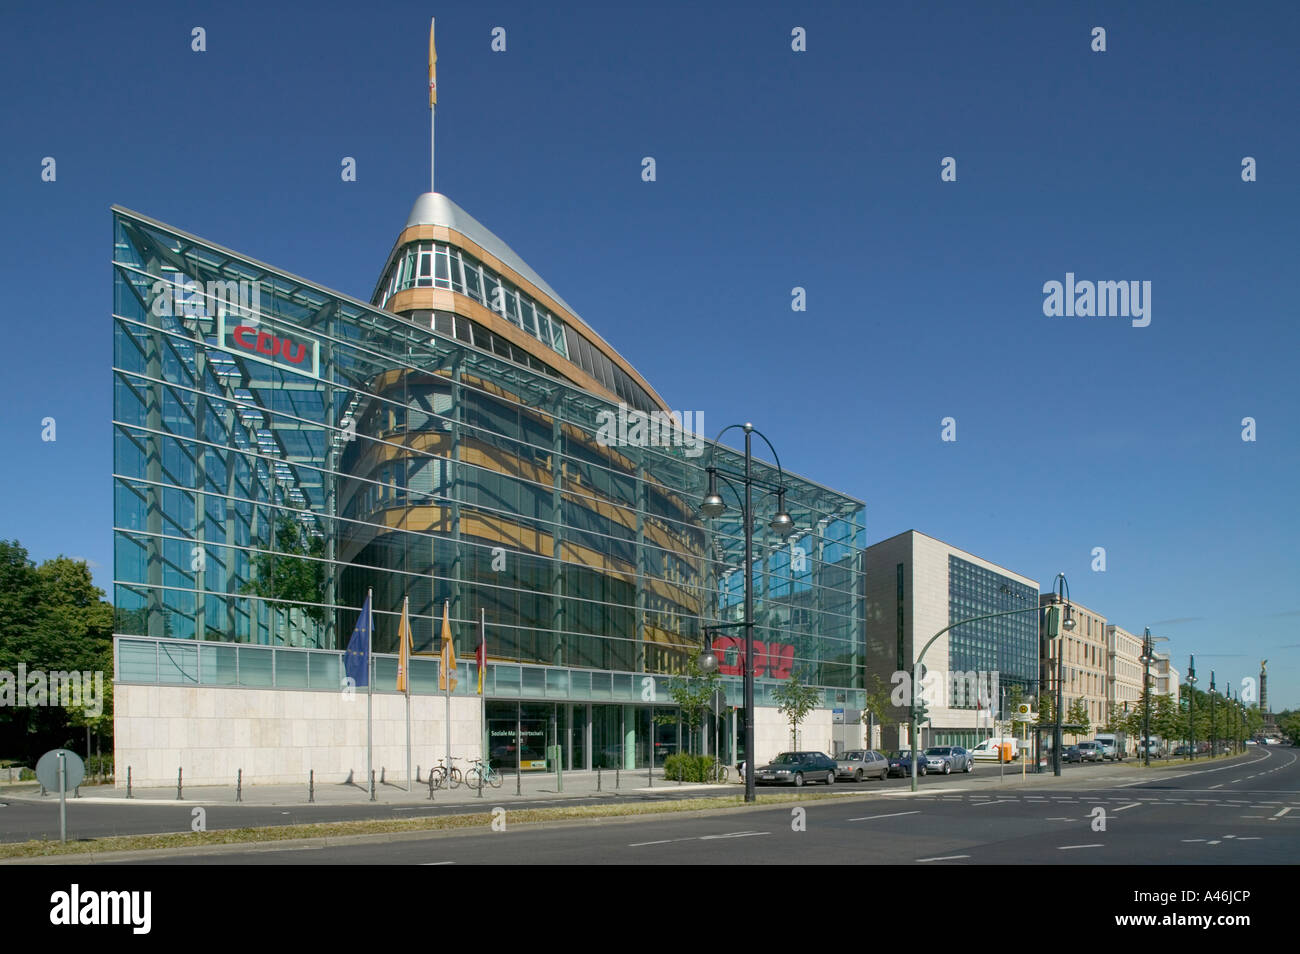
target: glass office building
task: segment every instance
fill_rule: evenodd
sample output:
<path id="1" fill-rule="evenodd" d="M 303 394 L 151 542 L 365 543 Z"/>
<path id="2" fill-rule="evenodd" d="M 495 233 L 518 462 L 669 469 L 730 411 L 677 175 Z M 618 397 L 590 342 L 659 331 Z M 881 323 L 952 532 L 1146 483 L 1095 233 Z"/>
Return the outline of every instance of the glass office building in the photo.
<path id="1" fill-rule="evenodd" d="M 736 506 L 714 521 L 699 515 L 708 465 L 742 471 L 744 457 L 728 447 L 690 439 L 651 386 L 502 241 L 440 194 L 422 195 L 382 269 L 370 304 L 329 290 L 127 210 L 114 208 L 114 481 L 117 680 L 145 684 L 250 686 L 337 692 L 343 651 L 367 593 L 373 593 L 378 691 L 392 691 L 399 616 L 407 598 L 417 654 L 435 653 L 445 602 L 462 662 L 459 693 L 474 693 L 480 624 L 485 635 L 488 734 L 498 764 L 538 767 L 546 745 L 562 745 L 567 768 L 644 764 L 689 743 L 671 719 L 670 685 L 704 643 L 704 626 L 740 619 L 743 603 L 743 531 Z M 823 689 L 825 707 L 861 706 L 864 636 L 863 503 L 757 461 L 756 476 L 773 486 L 783 481 L 797 533 L 782 541 L 759 510 L 755 543 L 756 637 L 763 645 L 756 704 L 771 705 L 770 690 L 792 674 Z M 413 692 L 435 692 L 438 660 L 429 654 L 412 661 Z M 721 645 L 730 705 L 740 700 L 737 651 L 725 637 Z M 660 424 L 605 440 L 600 427 L 618 416 Z M 734 739 L 735 710 L 706 731 Z"/>

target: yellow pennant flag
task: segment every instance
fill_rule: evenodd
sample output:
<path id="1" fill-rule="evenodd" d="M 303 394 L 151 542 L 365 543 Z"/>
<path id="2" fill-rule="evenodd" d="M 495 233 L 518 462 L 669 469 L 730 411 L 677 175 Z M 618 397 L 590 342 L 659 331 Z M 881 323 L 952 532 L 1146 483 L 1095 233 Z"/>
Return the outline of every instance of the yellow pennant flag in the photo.
<path id="1" fill-rule="evenodd" d="M 455 692 L 457 684 L 457 667 L 453 640 L 449 622 L 449 606 L 445 600 L 442 628 L 442 642 L 441 663 L 439 671 L 439 690 Z"/>
<path id="2" fill-rule="evenodd" d="M 431 108 L 435 107 L 437 102 L 436 67 L 436 62 L 437 58 L 434 40 L 434 20 L 431 19 L 430 35 L 429 42 L 429 94 L 430 100 L 429 104 Z"/>
<path id="3" fill-rule="evenodd" d="M 399 641 L 400 645 L 396 687 L 397 692 L 409 693 L 408 678 L 410 662 L 410 654 L 412 638 L 408 616 L 409 598 L 404 598 L 403 609 L 399 625 Z"/>

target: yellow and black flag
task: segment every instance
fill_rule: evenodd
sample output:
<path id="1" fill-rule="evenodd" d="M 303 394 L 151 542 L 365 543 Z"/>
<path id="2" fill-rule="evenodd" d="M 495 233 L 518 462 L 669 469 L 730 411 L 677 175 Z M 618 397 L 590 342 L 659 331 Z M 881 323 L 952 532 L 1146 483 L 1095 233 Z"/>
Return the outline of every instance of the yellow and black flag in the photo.
<path id="1" fill-rule="evenodd" d="M 437 57 L 434 38 L 434 19 L 431 18 L 429 45 L 429 104 L 431 108 L 435 107 L 437 102 L 436 65 Z"/>

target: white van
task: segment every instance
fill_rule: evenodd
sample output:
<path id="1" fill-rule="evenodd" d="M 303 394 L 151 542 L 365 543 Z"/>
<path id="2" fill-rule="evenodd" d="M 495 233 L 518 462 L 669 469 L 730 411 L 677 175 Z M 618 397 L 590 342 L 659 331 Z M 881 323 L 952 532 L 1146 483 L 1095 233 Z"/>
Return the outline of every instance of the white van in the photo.
<path id="1" fill-rule="evenodd" d="M 1013 759 L 1019 758 L 1020 752 L 1020 741 L 1013 738 L 990 738 L 981 742 L 970 750 L 974 759 L 979 760 L 998 761 L 1000 756 L 999 746 L 1010 745 Z"/>

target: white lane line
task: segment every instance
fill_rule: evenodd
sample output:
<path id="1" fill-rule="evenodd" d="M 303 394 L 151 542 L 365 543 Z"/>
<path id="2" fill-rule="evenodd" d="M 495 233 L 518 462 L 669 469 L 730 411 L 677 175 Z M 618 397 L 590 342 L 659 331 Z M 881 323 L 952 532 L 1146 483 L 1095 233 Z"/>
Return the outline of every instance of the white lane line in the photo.
<path id="1" fill-rule="evenodd" d="M 1210 791 L 1215 789 L 1220 788 L 1226 783 L 1221 783 L 1217 785 L 1215 785 L 1210 787 Z"/>
<path id="2" fill-rule="evenodd" d="M 451 861 L 439 861 L 435 862 L 419 863 L 423 866 L 435 866 L 452 865 L 457 862 Z"/>
<path id="3" fill-rule="evenodd" d="M 1135 802 L 1130 804 L 1120 807 L 1112 809 L 1113 812 L 1117 812 L 1121 811 L 1126 810 L 1133 807 L 1137 807 L 1143 803 L 1139 802 Z"/>
<path id="4" fill-rule="evenodd" d="M 1205 842 L 1207 839 L 1196 838 L 1198 839 L 1182 839 L 1181 841 L 1185 843 L 1192 843 Z"/>
<path id="5" fill-rule="evenodd" d="M 771 834 L 770 832 L 752 831 L 742 831 L 716 835 L 701 836 L 698 840 L 711 840 L 746 837 Z"/>
<path id="6" fill-rule="evenodd" d="M 857 821 L 872 820 L 882 818 L 897 817 L 920 813 L 918 809 L 913 811 L 902 812 L 878 815 L 874 816 L 866 816 L 847 819 L 849 821 Z"/>
<path id="7" fill-rule="evenodd" d="M 1243 836 L 1237 840 L 1261 840 L 1261 836 Z"/>
<path id="8" fill-rule="evenodd" d="M 1206 843 L 1209 845 L 1216 845 L 1220 843 L 1221 843 L 1220 840 L 1215 839 L 1217 840 L 1211 840 Z"/>
<path id="9" fill-rule="evenodd" d="M 1058 846 L 1058 850 L 1066 850 L 1103 847 L 1103 844 L 1097 843 L 1092 844 L 1073 845 L 1065 846 Z"/>
<path id="10" fill-rule="evenodd" d="M 629 844 L 628 847 L 638 847 L 661 844 L 671 843 L 672 839 L 660 840 Z"/>
<path id="11" fill-rule="evenodd" d="M 1243 815 L 1239 817 L 1245 818 L 1258 819 L 1262 819 L 1266 816 L 1258 815 Z"/>
<path id="12" fill-rule="evenodd" d="M 971 807 L 995 804 L 1015 804 L 1017 800 L 1013 799 L 1003 799 L 999 800 L 976 802 L 971 802 Z"/>
<path id="13" fill-rule="evenodd" d="M 1068 822 L 1073 821 L 1073 819 L 1066 817 L 1050 817 L 1045 820 L 1063 821 Z"/>
<path id="14" fill-rule="evenodd" d="M 1276 820 L 1282 817 L 1293 810 L 1289 807 L 1284 807 L 1274 815 L 1268 820 Z"/>
<path id="15" fill-rule="evenodd" d="M 962 859 L 971 857 L 969 855 L 963 854 L 962 855 L 944 856 L 916 859 L 917 863 L 923 863 L 927 862 Z"/>

